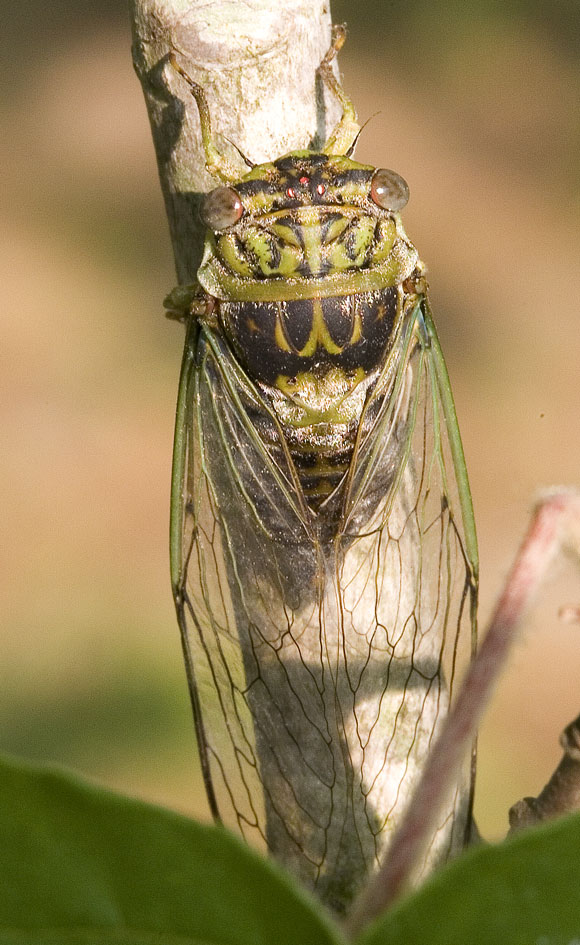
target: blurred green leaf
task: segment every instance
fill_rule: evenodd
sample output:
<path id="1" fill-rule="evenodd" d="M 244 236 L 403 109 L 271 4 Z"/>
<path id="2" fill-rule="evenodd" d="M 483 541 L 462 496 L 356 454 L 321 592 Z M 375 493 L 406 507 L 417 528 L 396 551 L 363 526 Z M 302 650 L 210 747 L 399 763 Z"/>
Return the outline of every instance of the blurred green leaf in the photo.
<path id="1" fill-rule="evenodd" d="M 498 945 L 580 945 L 580 814 L 525 832 L 497 846 L 476 848 L 440 872 L 415 894 L 404 900 L 376 923 L 358 940 L 359 945 Z"/>
<path id="2" fill-rule="evenodd" d="M 15 763 L 4 759 L 0 763 L 0 945 L 164 945 L 337 945 L 342 939 L 326 913 L 277 868 L 220 828 L 201 825 L 177 814 L 90 786 L 69 774 Z"/>

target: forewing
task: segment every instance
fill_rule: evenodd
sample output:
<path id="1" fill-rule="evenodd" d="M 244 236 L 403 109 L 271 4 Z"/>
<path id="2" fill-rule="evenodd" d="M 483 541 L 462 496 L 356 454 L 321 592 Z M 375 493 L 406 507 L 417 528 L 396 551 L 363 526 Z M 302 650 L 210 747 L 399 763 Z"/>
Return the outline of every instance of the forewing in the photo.
<path id="1" fill-rule="evenodd" d="M 249 839 L 270 845 L 266 821 L 280 805 L 281 781 L 290 784 L 280 769 L 305 766 L 300 741 L 289 714 L 303 718 L 308 710 L 300 700 L 317 699 L 315 682 L 308 674 L 297 696 L 292 690 L 292 660 L 299 650 L 293 639 L 297 613 L 318 611 L 318 552 L 307 509 L 273 414 L 240 369 L 220 337 L 203 328 L 198 337 L 188 339 L 181 382 L 179 428 L 186 431 L 182 443 L 176 435 L 172 539 L 175 593 L 184 644 L 206 785 L 214 813 Z M 294 807 L 298 788 L 292 785 Z"/>
<path id="2" fill-rule="evenodd" d="M 378 384 L 376 397 L 382 399 L 376 422 L 354 457 L 345 508 L 343 532 L 337 557 L 337 588 L 340 594 L 342 633 L 345 643 L 345 664 L 350 690 L 344 692 L 349 754 L 364 801 L 360 809 L 360 831 L 371 831 L 378 856 L 382 855 L 420 773 L 424 760 L 474 648 L 477 583 L 477 553 L 470 495 L 448 377 L 426 299 L 421 299 L 404 323 L 397 343 L 398 361 L 384 393 Z M 471 758 L 465 758 L 464 775 L 446 809 L 424 866 L 428 866 L 462 846 L 470 816 Z"/>

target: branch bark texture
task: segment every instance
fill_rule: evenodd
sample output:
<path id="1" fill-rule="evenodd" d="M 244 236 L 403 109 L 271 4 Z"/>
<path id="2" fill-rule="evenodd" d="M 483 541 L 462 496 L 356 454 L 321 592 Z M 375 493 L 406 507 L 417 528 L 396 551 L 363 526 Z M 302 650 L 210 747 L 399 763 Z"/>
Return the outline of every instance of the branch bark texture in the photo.
<path id="1" fill-rule="evenodd" d="M 338 104 L 324 92 L 315 72 L 330 43 L 330 10 L 327 0 L 288 0 L 282 5 L 267 0 L 130 0 L 133 35 L 133 59 L 146 99 L 175 256 L 178 282 L 193 283 L 200 259 L 202 238 L 196 213 L 200 195 L 216 186 L 216 181 L 206 173 L 197 106 L 186 85 L 167 62 L 172 50 L 185 70 L 207 93 L 216 141 L 232 161 L 240 164 L 240 176 L 247 172 L 236 147 L 255 164 L 274 159 L 290 151 L 322 143 L 340 115 Z"/>

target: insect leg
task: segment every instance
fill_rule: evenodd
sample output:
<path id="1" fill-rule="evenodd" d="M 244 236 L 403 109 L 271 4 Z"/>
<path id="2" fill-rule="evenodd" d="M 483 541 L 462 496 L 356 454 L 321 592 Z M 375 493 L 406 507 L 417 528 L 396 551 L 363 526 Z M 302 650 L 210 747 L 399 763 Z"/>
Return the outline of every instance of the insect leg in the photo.
<path id="1" fill-rule="evenodd" d="M 174 70 L 187 82 L 198 107 L 200 119 L 202 141 L 206 159 L 206 168 L 208 172 L 226 182 L 237 182 L 240 178 L 239 168 L 232 164 L 217 148 L 212 133 L 210 112 L 208 102 L 203 88 L 193 80 L 177 61 L 172 51 L 169 55 L 169 61 Z"/>
<path id="2" fill-rule="evenodd" d="M 354 148 L 360 129 L 356 119 L 356 113 L 354 106 L 337 79 L 332 69 L 332 63 L 338 52 L 342 47 L 346 39 L 346 31 L 344 26 L 333 26 L 332 35 L 332 43 L 318 69 L 321 78 L 328 88 L 336 95 L 343 109 L 342 116 L 324 146 L 323 153 L 330 155 L 337 155 L 346 154 Z"/>
<path id="3" fill-rule="evenodd" d="M 210 321 L 216 307 L 216 301 L 203 290 L 199 284 L 198 282 L 176 286 L 163 300 L 166 317 L 178 321 L 185 322 L 192 315 L 206 322 Z"/>

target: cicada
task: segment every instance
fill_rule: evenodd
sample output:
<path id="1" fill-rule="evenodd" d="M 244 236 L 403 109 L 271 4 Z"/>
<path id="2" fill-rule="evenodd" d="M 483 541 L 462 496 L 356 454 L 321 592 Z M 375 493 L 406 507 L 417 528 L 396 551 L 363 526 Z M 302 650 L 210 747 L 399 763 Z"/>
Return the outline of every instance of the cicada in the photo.
<path id="1" fill-rule="evenodd" d="M 186 659 L 200 755 L 210 807 L 215 817 L 279 859 L 339 913 L 344 911 L 367 874 L 383 859 L 474 645 L 478 563 L 472 506 L 451 389 L 428 302 L 424 267 L 398 213 L 408 201 L 408 186 L 396 172 L 357 163 L 351 157 L 358 131 L 353 107 L 333 74 L 331 62 L 344 37 L 339 30 L 319 72 L 342 105 L 343 115 L 323 149 L 294 152 L 236 175 L 213 143 L 205 92 L 172 60 L 191 88 L 198 104 L 208 169 L 223 182 L 204 198 L 205 248 L 195 287 L 175 291 L 167 304 L 186 313 L 187 331 L 178 402 L 173 475 L 171 541 L 173 588 Z M 463 845 L 470 823 L 471 759 L 466 757 L 464 774 L 450 798 L 421 869 L 424 873 Z"/>

